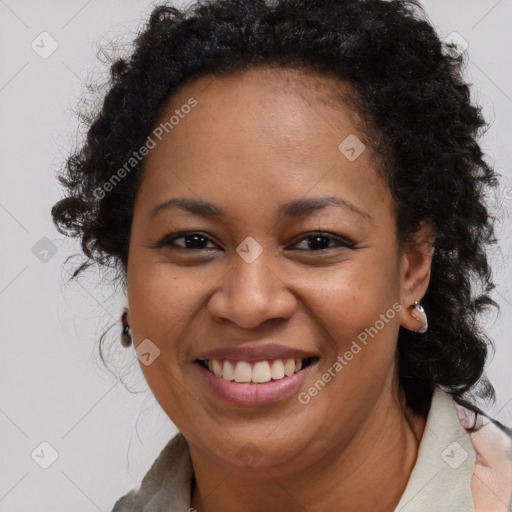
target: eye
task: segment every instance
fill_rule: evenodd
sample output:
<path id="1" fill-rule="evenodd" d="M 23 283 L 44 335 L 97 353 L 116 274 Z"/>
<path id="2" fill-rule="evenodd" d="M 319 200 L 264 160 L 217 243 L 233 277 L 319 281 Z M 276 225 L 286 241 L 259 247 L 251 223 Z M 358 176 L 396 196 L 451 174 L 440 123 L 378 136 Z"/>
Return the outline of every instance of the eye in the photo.
<path id="1" fill-rule="evenodd" d="M 344 239 L 336 235 L 328 233 L 322 232 L 311 232 L 305 237 L 299 240 L 295 245 L 297 245 L 299 242 L 308 241 L 307 248 L 314 252 L 331 249 L 339 247 L 353 248 L 355 244 Z M 330 242 L 334 242 L 335 246 L 328 247 Z"/>
<path id="2" fill-rule="evenodd" d="M 156 243 L 155 247 L 158 248 L 169 246 L 180 249 L 189 250 L 203 250 L 216 248 L 215 244 L 205 235 L 199 232 L 183 232 L 172 235 L 168 235 Z M 308 241 L 306 249 L 291 249 L 294 250 L 305 250 L 308 252 L 316 252 L 340 247 L 353 248 L 355 244 L 344 239 L 339 236 L 333 234 L 322 232 L 312 232 L 294 244 L 295 246 L 301 242 Z M 182 245 L 176 243 L 177 240 L 184 240 Z M 213 244 L 213 247 L 204 247 L 209 243 Z M 334 242 L 334 247 L 328 245 Z"/>
<path id="3" fill-rule="evenodd" d="M 172 236 L 168 235 L 159 241 L 156 245 L 158 248 L 166 246 L 174 247 L 180 249 L 202 250 L 212 248 L 202 246 L 206 243 L 211 242 L 209 238 L 203 234 L 199 232 L 184 232 Z M 175 243 L 177 241 L 183 239 L 184 241 L 183 245 L 179 245 Z"/>

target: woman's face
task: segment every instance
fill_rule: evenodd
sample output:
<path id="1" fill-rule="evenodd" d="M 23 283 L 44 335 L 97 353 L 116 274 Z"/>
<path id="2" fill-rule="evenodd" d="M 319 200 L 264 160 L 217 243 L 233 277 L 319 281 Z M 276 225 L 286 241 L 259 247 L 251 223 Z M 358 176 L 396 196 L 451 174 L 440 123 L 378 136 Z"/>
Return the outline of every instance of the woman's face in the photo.
<path id="1" fill-rule="evenodd" d="M 369 146 L 363 147 L 354 111 L 324 99 L 344 85 L 329 78 L 292 70 L 252 70 L 222 78 L 205 77 L 184 86 L 171 101 L 158 122 L 172 121 L 153 133 L 143 179 L 135 201 L 127 273 L 129 322 L 146 380 L 163 409 L 196 450 L 226 464 L 247 465 L 247 457 L 258 458 L 258 467 L 284 464 L 305 465 L 325 455 L 334 446 L 348 441 L 396 383 L 395 351 L 399 325 L 414 329 L 420 326 L 405 309 L 414 301 L 411 291 L 420 301 L 428 284 L 429 262 L 412 252 L 399 253 L 395 231 L 396 220 L 391 193 L 377 175 Z M 173 197 L 214 204 L 194 213 L 176 204 L 157 207 Z M 312 363 L 292 376 L 278 377 L 295 370 L 288 359 L 315 357 Z M 216 358 L 227 379 L 209 372 L 199 361 Z M 268 383 L 230 381 L 230 364 L 237 380 L 272 378 Z M 335 197 L 321 208 L 312 208 L 313 199 Z M 284 209 L 292 201 L 298 207 Z M 170 241 L 178 231 L 183 235 Z"/>

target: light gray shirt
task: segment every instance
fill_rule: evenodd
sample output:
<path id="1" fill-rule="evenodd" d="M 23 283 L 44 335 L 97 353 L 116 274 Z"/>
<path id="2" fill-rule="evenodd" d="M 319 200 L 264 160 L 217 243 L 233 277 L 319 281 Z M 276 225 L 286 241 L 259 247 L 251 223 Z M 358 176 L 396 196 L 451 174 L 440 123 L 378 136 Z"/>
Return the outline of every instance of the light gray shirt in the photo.
<path id="1" fill-rule="evenodd" d="M 449 395 L 437 387 L 434 392 L 424 432 L 419 447 L 417 459 L 404 492 L 394 512 L 507 512 L 512 510 L 512 439 L 494 424 L 480 420 L 480 431 L 469 434 L 464 427 L 468 424 L 468 412 L 453 401 Z M 178 433 L 167 444 L 144 477 L 139 489 L 133 489 L 117 501 L 112 512 L 193 512 L 190 504 L 192 487 L 193 469 L 187 442 L 182 433 Z"/>

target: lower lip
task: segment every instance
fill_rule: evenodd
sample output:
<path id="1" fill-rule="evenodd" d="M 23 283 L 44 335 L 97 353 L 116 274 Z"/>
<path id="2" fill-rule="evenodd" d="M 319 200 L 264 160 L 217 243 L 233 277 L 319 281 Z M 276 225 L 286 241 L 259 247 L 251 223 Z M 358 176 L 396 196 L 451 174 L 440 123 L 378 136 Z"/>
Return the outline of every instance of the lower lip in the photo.
<path id="1" fill-rule="evenodd" d="M 272 380 L 266 383 L 240 383 L 233 381 L 229 381 L 217 376 L 205 368 L 198 362 L 196 362 L 200 375 L 217 395 L 231 403 L 241 406 L 254 406 L 275 403 L 295 393 L 300 388 L 308 374 L 316 364 L 311 364 L 299 371 L 288 377 L 286 376 L 279 380 Z"/>

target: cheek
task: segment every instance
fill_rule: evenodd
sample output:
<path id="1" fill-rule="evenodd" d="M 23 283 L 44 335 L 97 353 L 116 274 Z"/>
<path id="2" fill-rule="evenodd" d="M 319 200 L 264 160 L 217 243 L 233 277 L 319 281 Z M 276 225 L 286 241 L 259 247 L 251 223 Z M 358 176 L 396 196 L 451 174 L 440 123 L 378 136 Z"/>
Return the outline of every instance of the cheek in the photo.
<path id="1" fill-rule="evenodd" d="M 127 288 L 133 339 L 136 346 L 146 339 L 152 340 L 159 347 L 160 355 L 149 365 L 140 364 L 140 368 L 155 398 L 162 408 L 180 429 L 193 430 L 192 426 L 187 426 L 187 422 L 193 423 L 200 408 L 190 408 L 191 398 L 195 404 L 201 404 L 201 397 L 192 397 L 185 383 L 188 367 L 182 363 L 186 358 L 185 348 L 181 342 L 183 334 L 194 320 L 194 313 L 202 307 L 201 299 L 204 295 L 203 285 L 204 281 L 197 279 L 197 273 L 191 269 L 185 270 L 139 257 L 132 260 L 127 273 Z M 204 418 L 196 418 L 199 423 Z"/>
<path id="2" fill-rule="evenodd" d="M 399 300 L 399 273 L 394 260 L 388 258 L 383 254 L 379 257 L 379 251 L 371 249 L 366 249 L 358 257 L 344 263 L 320 277 L 314 275 L 304 276 L 303 281 L 308 284 L 303 288 L 304 297 L 309 297 L 311 304 L 323 318 L 323 325 L 332 326 L 333 336 L 346 340 L 349 335 L 356 335 L 365 328 L 374 323 Z"/>
<path id="3" fill-rule="evenodd" d="M 197 279 L 197 271 L 191 268 L 185 269 L 164 263 L 139 259 L 138 261 L 134 260 L 128 270 L 127 283 L 127 290 L 129 305 L 131 311 L 130 318 L 133 332 L 144 338 L 164 339 L 166 334 L 172 337 L 172 330 L 179 327 L 182 322 L 189 321 L 194 312 L 202 308 L 207 284 L 204 279 Z"/>
<path id="4" fill-rule="evenodd" d="M 394 358 L 399 327 L 399 274 L 394 260 L 381 252 L 368 249 L 365 255 L 358 258 L 330 273 L 329 279 L 321 279 L 322 285 L 315 288 L 314 299 L 318 321 L 323 330 L 322 334 L 326 342 L 326 358 L 322 371 L 337 375 L 332 381 L 331 396 L 358 396 L 362 400 L 372 400 L 378 394 L 383 382 L 389 377 Z M 310 290 L 315 285 L 310 280 Z"/>

